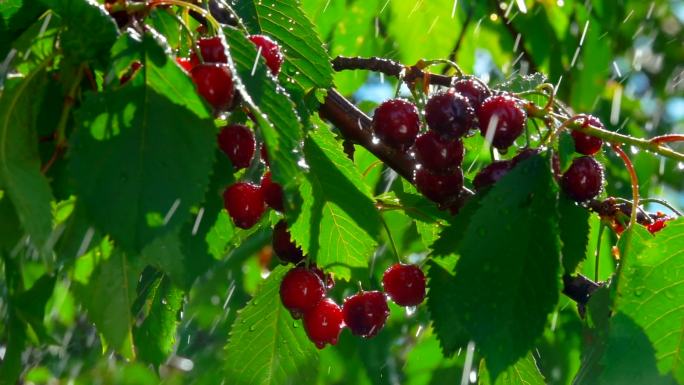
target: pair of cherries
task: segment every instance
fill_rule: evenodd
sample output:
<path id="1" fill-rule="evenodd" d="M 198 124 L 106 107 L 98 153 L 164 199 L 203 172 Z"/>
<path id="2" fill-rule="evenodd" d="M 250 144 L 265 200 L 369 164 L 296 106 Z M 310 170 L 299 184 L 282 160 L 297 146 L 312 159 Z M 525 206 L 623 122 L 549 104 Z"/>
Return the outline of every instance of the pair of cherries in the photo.
<path id="1" fill-rule="evenodd" d="M 383 279 L 384 293 L 377 291 L 362 291 L 345 299 L 342 308 L 330 298 L 325 297 L 328 288 L 316 270 L 302 266 L 295 267 L 284 276 L 280 288 L 281 301 L 296 319 L 303 319 L 304 328 L 310 340 L 321 350 L 327 344 L 335 345 L 343 328 L 348 327 L 353 334 L 365 338 L 372 338 L 383 328 L 389 315 L 389 309 L 385 294 L 400 306 L 416 306 L 425 299 L 425 276 L 418 266 L 397 263 L 391 266 L 384 272 Z"/>
<path id="2" fill-rule="evenodd" d="M 188 57 L 180 57 L 176 59 L 177 63 L 190 74 L 197 88 L 198 93 L 217 111 L 224 111 L 230 109 L 233 105 L 235 90 L 231 71 L 227 64 L 228 60 L 225 51 L 225 47 L 219 37 L 212 37 L 208 38 L 200 38 L 197 43 L 196 51 Z M 273 75 L 277 77 L 284 59 L 279 45 L 268 36 L 260 35 L 253 35 L 248 37 L 258 48 L 260 53 Z"/>

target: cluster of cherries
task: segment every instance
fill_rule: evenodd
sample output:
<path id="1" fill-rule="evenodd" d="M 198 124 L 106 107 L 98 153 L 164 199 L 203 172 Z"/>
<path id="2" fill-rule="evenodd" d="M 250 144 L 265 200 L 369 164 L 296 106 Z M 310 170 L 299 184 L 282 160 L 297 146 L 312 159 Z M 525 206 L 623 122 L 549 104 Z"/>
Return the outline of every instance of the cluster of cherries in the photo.
<path id="1" fill-rule="evenodd" d="M 217 111 L 224 111 L 234 108 L 235 92 L 231 71 L 229 67 L 224 45 L 219 37 L 210 37 L 208 38 L 200 38 L 197 42 L 197 48 L 187 57 L 180 57 L 176 58 L 177 63 L 190 74 L 197 88 L 198 93 Z M 261 55 L 265 60 L 267 65 L 274 76 L 279 74 L 284 58 L 279 45 L 269 37 L 264 35 L 252 35 L 248 38 L 256 45 Z"/>
<path id="2" fill-rule="evenodd" d="M 446 208 L 450 207 L 460 193 L 464 183 L 461 166 L 464 155 L 463 138 L 476 128 L 497 149 L 504 151 L 526 130 L 527 114 L 521 100 L 508 93 L 494 93 L 476 78 L 459 78 L 449 88 L 432 95 L 426 103 L 424 115 L 428 130 L 421 133 L 420 113 L 414 103 L 401 99 L 394 99 L 383 102 L 375 111 L 372 124 L 375 136 L 381 141 L 400 151 L 410 151 L 417 161 L 413 182 L 423 195 Z M 574 160 L 568 170 L 561 177 L 561 184 L 564 190 L 572 199 L 581 202 L 591 199 L 600 193 L 603 183 L 603 170 L 600 164 L 590 156 L 585 156 Z M 473 179 L 474 188 L 479 191 L 493 184 L 500 179 L 518 163 L 536 153 L 537 149 L 525 149 L 511 159 L 495 161 L 484 168 Z M 592 155 L 601 149 L 602 140 L 579 132 L 572 132 L 577 152 L 586 155 Z M 601 122 L 593 116 L 581 116 L 582 124 L 603 128 Z"/>
<path id="3" fill-rule="evenodd" d="M 334 280 L 314 265 L 308 267 L 301 264 L 288 271 L 281 282 L 280 291 L 281 301 L 295 319 L 303 319 L 304 328 L 310 340 L 321 350 L 327 344 L 335 345 L 342 330 L 345 326 L 355 335 L 365 338 L 372 338 L 383 328 L 389 315 L 389 309 L 385 294 L 397 304 L 401 306 L 415 306 L 423 302 L 425 295 L 425 276 L 418 266 L 398 263 L 389 267 L 384 273 L 382 281 L 385 293 L 378 291 L 361 291 L 345 299 L 341 307 L 325 295 L 334 285 Z M 274 250 L 278 253 L 276 249 L 276 235 L 274 231 Z"/>

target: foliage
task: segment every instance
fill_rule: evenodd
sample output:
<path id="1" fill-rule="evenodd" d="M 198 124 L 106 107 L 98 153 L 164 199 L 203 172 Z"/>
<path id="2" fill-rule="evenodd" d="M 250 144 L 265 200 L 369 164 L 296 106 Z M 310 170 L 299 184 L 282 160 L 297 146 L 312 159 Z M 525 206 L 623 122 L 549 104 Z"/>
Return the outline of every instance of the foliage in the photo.
<path id="1" fill-rule="evenodd" d="M 390 170 L 371 144 L 351 143 L 344 130 L 318 111 L 335 89 L 365 112 L 395 94 L 424 103 L 421 86 L 408 90 L 395 78 L 364 71 L 334 71 L 331 59 L 339 55 L 389 58 L 410 66 L 422 59 L 448 59 L 492 86 L 544 107 L 551 88 L 562 109 L 597 115 L 609 131 L 640 138 L 682 133 L 682 2 L 606 1 L 360 1 L 272 0 L 202 1 L 6 0 L 0 4 L 0 320 L 0 384 L 300 384 L 433 384 L 477 381 L 481 384 L 684 384 L 684 253 L 684 219 L 672 219 L 655 235 L 636 223 L 620 236 L 614 229 L 628 222 L 628 216 L 602 216 L 564 196 L 550 166 L 558 154 L 561 172 L 578 156 L 566 131 L 549 144 L 542 135 L 554 121 L 536 118 L 516 144 L 544 149 L 516 166 L 491 188 L 478 192 L 455 215 L 423 197 L 410 182 Z M 345 329 L 338 344 L 319 351 L 281 303 L 277 288 L 288 267 L 280 265 L 270 246 L 272 226 L 284 217 L 294 240 L 312 262 L 335 277 L 336 285 L 328 295 L 338 303 L 358 289 L 379 290 L 383 270 L 397 260 L 419 264 L 427 275 L 428 295 L 421 307 L 405 309 L 390 303 L 391 315 L 385 328 L 371 340 L 358 339 Z M 216 113 L 175 58 L 189 56 L 200 35 L 217 35 L 228 44 L 224 52 L 237 89 L 236 104 L 230 113 Z M 284 190 L 285 213 L 270 211 L 250 230 L 235 226 L 223 206 L 222 191 L 236 180 L 258 183 L 267 168 Z M 627 151 L 636 169 L 641 197 L 661 197 L 682 204 L 682 163 L 635 148 Z M 247 170 L 236 170 L 216 143 L 218 131 L 229 123 L 247 124 L 268 154 L 268 166 L 256 159 Z M 605 197 L 632 198 L 630 174 L 608 145 L 597 158 L 606 167 Z M 465 187 L 472 188 L 473 177 L 495 157 L 510 159 L 516 151 L 493 154 L 478 133 L 465 140 Z M 274 77 L 249 35 L 266 34 L 279 43 L 285 56 L 282 71 Z M 563 277 L 582 273 L 602 284 L 587 300 L 565 297 Z M 443 62 L 427 68 L 434 74 L 454 74 Z M 642 211 L 668 210 L 650 200 Z"/>

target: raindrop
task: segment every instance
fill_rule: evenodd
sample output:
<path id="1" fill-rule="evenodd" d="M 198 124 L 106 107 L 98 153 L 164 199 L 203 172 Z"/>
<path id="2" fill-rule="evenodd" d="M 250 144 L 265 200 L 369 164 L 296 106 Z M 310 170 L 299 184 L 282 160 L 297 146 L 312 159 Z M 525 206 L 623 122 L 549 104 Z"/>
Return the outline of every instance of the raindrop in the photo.
<path id="1" fill-rule="evenodd" d="M 256 330 L 256 326 L 255 325 L 251 325 L 249 328 L 249 331 L 252 332 Z"/>
<path id="2" fill-rule="evenodd" d="M 642 287 L 635 289 L 634 294 L 636 297 L 640 297 L 642 296 L 644 292 L 644 288 Z"/>
<path id="3" fill-rule="evenodd" d="M 406 307 L 405 308 L 405 312 L 407 317 L 412 317 L 416 312 L 416 306 L 408 306 Z"/>

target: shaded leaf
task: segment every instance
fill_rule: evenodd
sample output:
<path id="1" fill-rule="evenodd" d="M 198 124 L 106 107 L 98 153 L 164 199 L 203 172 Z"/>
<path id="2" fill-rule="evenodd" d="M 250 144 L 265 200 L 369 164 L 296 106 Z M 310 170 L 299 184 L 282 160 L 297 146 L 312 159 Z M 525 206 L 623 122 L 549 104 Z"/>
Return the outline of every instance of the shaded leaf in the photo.
<path id="1" fill-rule="evenodd" d="M 434 331 L 438 339 L 443 352 L 446 357 L 452 355 L 462 347 L 466 346 L 469 340 L 469 336 L 462 323 L 459 319 L 458 313 L 461 309 L 457 306 L 458 297 L 455 291 L 457 287 L 453 270 L 457 260 L 457 256 L 453 255 L 443 260 L 433 259 L 427 262 L 428 291 L 427 304 L 433 324 Z"/>
<path id="2" fill-rule="evenodd" d="M 50 203 L 52 195 L 47 179 L 41 172 L 41 164 L 37 145 L 38 141 L 35 129 L 35 122 L 43 93 L 41 92 L 45 83 L 45 71 L 37 70 L 20 80 L 8 81 L 0 99 L 0 183 L 13 205 L 24 229 L 36 245 L 42 246 L 49 236 L 52 229 Z"/>
<path id="3" fill-rule="evenodd" d="M 180 226 L 189 216 L 189 209 L 203 198 L 208 183 L 216 145 L 215 130 L 209 111 L 196 92 L 190 79 L 164 51 L 150 35 L 146 35 L 141 44 L 137 47 L 143 66 L 132 80 L 117 90 L 89 95 L 78 112 L 78 129 L 72 137 L 70 168 L 81 201 L 95 225 L 127 250 L 138 251 L 156 237 Z"/>
<path id="4" fill-rule="evenodd" d="M 563 194 L 560 194 L 558 208 L 560 219 L 559 223 L 562 246 L 562 260 L 565 273 L 570 274 L 574 273 L 578 265 L 586 257 L 587 244 L 589 236 L 589 211 L 573 202 Z"/>

